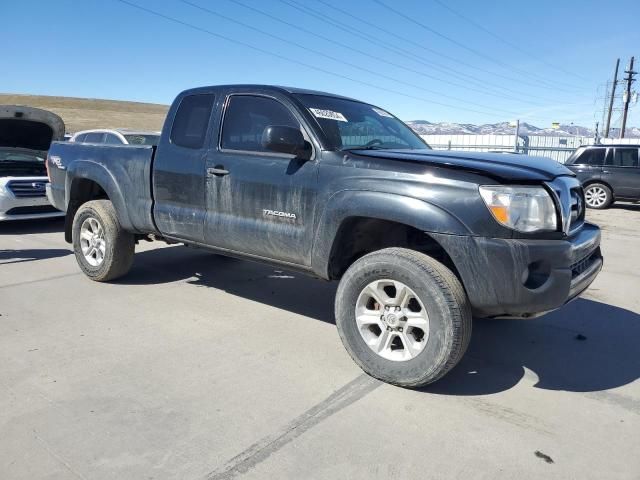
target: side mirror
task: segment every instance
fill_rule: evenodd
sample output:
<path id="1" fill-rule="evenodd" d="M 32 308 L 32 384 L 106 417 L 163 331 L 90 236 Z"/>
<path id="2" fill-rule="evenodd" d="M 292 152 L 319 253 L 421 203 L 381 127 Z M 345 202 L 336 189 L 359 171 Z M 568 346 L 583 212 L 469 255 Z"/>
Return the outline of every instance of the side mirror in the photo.
<path id="1" fill-rule="evenodd" d="M 300 129 L 287 126 L 270 125 L 264 129 L 262 137 L 262 143 L 263 147 L 270 151 L 296 155 L 301 155 L 308 149 L 307 144 Z"/>

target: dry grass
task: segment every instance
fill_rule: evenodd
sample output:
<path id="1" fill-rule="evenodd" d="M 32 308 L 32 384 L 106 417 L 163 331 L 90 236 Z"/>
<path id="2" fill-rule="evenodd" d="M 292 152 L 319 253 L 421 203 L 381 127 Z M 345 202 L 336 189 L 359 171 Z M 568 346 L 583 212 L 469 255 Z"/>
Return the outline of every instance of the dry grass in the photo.
<path id="1" fill-rule="evenodd" d="M 95 128 L 128 128 L 144 130 L 161 130 L 169 106 L 164 105 L 134 102 L 66 97 L 7 94 L 0 93 L 0 104 L 21 105 L 39 108 L 52 111 L 62 117 L 66 125 L 66 131 L 72 133 L 81 130 Z"/>

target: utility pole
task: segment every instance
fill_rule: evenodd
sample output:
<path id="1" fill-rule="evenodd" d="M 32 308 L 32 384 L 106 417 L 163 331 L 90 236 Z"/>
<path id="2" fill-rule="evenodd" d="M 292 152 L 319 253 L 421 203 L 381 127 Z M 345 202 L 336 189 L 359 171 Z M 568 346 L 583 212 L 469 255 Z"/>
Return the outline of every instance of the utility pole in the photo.
<path id="1" fill-rule="evenodd" d="M 635 82 L 634 76 L 637 72 L 633 71 L 634 58 L 633 56 L 630 58 L 629 69 L 624 72 L 627 73 L 627 77 L 624 79 L 627 83 L 623 101 L 623 113 L 621 129 L 620 136 L 621 139 L 624 138 L 626 126 L 629 104 L 631 100 L 631 86 L 634 80 Z"/>
<path id="2" fill-rule="evenodd" d="M 607 118 L 604 131 L 604 138 L 608 138 L 609 136 L 611 119 L 614 101 L 619 67 L 620 59 L 618 58 L 616 62 L 614 76 L 611 93 L 610 102 L 608 108 Z"/>
<path id="3" fill-rule="evenodd" d="M 519 131 L 520 123 L 519 119 L 516 120 L 515 129 L 515 133 L 514 150 L 512 150 L 516 153 L 518 153 L 518 149 Z"/>

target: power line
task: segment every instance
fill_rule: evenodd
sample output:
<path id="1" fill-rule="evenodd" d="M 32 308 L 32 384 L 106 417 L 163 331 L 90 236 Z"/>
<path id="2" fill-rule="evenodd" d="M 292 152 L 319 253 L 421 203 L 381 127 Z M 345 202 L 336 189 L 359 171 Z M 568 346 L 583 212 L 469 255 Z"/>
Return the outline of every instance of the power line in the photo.
<path id="1" fill-rule="evenodd" d="M 412 95 L 368 82 L 363 81 L 341 74 L 276 53 L 239 40 L 234 39 L 218 33 L 181 20 L 126 0 L 114 0 L 152 15 L 214 37 L 264 54 L 317 71 L 336 77 L 383 91 L 430 104 L 487 115 L 495 115 L 495 110 L 494 113 L 457 106 Z"/>
<path id="2" fill-rule="evenodd" d="M 390 46 L 351 25 L 332 18 L 327 18 L 326 14 L 312 8 L 307 5 L 302 5 L 295 0 L 277 0 L 280 2 L 330 25 L 340 29 L 344 32 L 354 36 L 359 37 L 388 49 Z M 570 93 L 574 92 L 562 89 L 554 85 L 541 83 L 540 80 L 536 83 L 507 76 L 465 63 L 460 60 L 444 55 L 439 55 L 451 59 L 456 62 L 489 74 L 493 75 L 518 83 L 530 86 L 536 88 L 541 88 L 556 91 L 562 91 Z M 410 53 L 410 59 L 417 62 L 415 54 Z M 396 48 L 392 49 L 402 54 L 403 50 L 399 50 Z M 435 52 L 435 50 L 424 48 L 430 51 Z M 468 77 L 465 73 L 461 75 Z M 416 56 L 419 60 L 422 57 Z M 481 83 L 487 83 L 480 80 Z"/>
<path id="3" fill-rule="evenodd" d="M 312 36 L 316 37 L 345 49 L 355 52 L 372 59 L 407 71 L 431 79 L 444 83 L 449 86 L 456 86 L 469 90 L 497 97 L 516 101 L 533 105 L 539 105 L 534 102 L 510 95 L 496 93 L 485 88 L 476 88 L 466 84 L 462 84 L 417 70 L 395 62 L 389 61 L 328 37 L 287 21 L 281 19 L 275 16 L 237 0 L 227 0 L 230 2 L 243 7 L 266 17 Z M 236 23 L 243 24 L 240 22 L 211 11 L 201 6 L 185 0 L 179 0 L 196 8 L 202 9 L 220 17 Z M 425 88 L 412 84 L 407 84 L 416 88 L 423 89 Z M 326 56 L 326 54 L 315 52 L 321 55 Z M 397 77 L 392 80 L 398 81 Z M 380 75 L 376 71 L 375 75 Z M 301 45 L 296 46 L 303 48 Z M 352 66 L 353 64 L 346 62 Z M 284 42 L 285 40 L 280 38 Z"/>
<path id="4" fill-rule="evenodd" d="M 516 44 L 508 40 L 486 28 L 481 24 L 467 17 L 440 0 L 432 0 L 437 4 L 446 9 L 455 15 L 473 25 L 487 34 L 516 50 L 535 59 L 536 60 L 550 67 L 569 75 L 585 80 L 585 78 L 577 74 L 576 73 L 553 64 L 543 58 L 526 51 Z"/>
<path id="5" fill-rule="evenodd" d="M 468 101 L 464 99 L 437 91 L 425 88 L 419 85 L 404 81 L 392 76 L 386 75 L 350 62 L 342 60 L 338 58 L 315 49 L 292 43 L 290 40 L 270 33 L 266 31 L 207 8 L 187 0 L 177 0 L 192 7 L 227 21 L 244 27 L 264 35 L 282 42 L 323 57 L 338 63 L 363 71 L 363 72 L 414 88 L 418 90 L 430 93 L 453 100 L 462 102 L 482 108 L 492 108 L 492 107 Z M 511 115 L 515 115 L 515 113 L 507 110 L 495 109 Z"/>
<path id="6" fill-rule="evenodd" d="M 417 25 L 435 35 L 446 40 L 451 43 L 480 57 L 490 61 L 508 70 L 511 70 L 525 76 L 535 77 L 539 79 L 538 81 L 545 83 L 551 88 L 560 90 L 556 85 L 550 84 L 547 80 L 542 77 L 527 71 L 509 65 L 484 53 L 466 45 L 430 27 L 424 23 L 419 21 L 388 5 L 381 0 L 372 0 L 377 4 L 392 12 L 410 22 Z"/>
<path id="7" fill-rule="evenodd" d="M 315 0 L 326 6 L 352 19 L 397 39 L 435 55 L 479 72 L 493 76 L 516 83 L 520 83 L 538 88 L 550 89 L 548 87 L 534 83 L 527 82 L 480 67 L 463 61 L 434 49 L 428 47 L 364 19 L 351 13 L 324 0 Z M 445 72 L 467 80 L 471 79 L 476 83 L 483 85 L 488 85 L 487 81 L 466 73 L 418 55 L 400 47 L 394 47 L 407 54 L 411 57 L 404 56 L 424 65 L 447 71 Z M 520 95 L 523 92 L 502 86 L 497 86 L 499 89 Z M 347 32 L 353 34 L 353 31 L 360 32 L 362 31 L 350 26 Z M 547 100 L 542 97 L 528 94 L 528 98 L 535 98 L 541 100 Z M 384 44 L 377 40 L 376 43 L 386 48 Z"/>

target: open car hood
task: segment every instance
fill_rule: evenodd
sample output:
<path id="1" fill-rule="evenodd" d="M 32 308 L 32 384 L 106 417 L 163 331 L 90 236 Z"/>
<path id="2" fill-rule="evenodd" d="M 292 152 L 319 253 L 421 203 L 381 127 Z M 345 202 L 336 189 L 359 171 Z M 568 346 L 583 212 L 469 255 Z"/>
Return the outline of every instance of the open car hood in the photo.
<path id="1" fill-rule="evenodd" d="M 51 142 L 63 139 L 65 132 L 65 124 L 59 116 L 49 111 L 31 107 L 12 105 L 0 105 L 0 147 L 20 148 L 44 152 L 49 150 Z"/>

